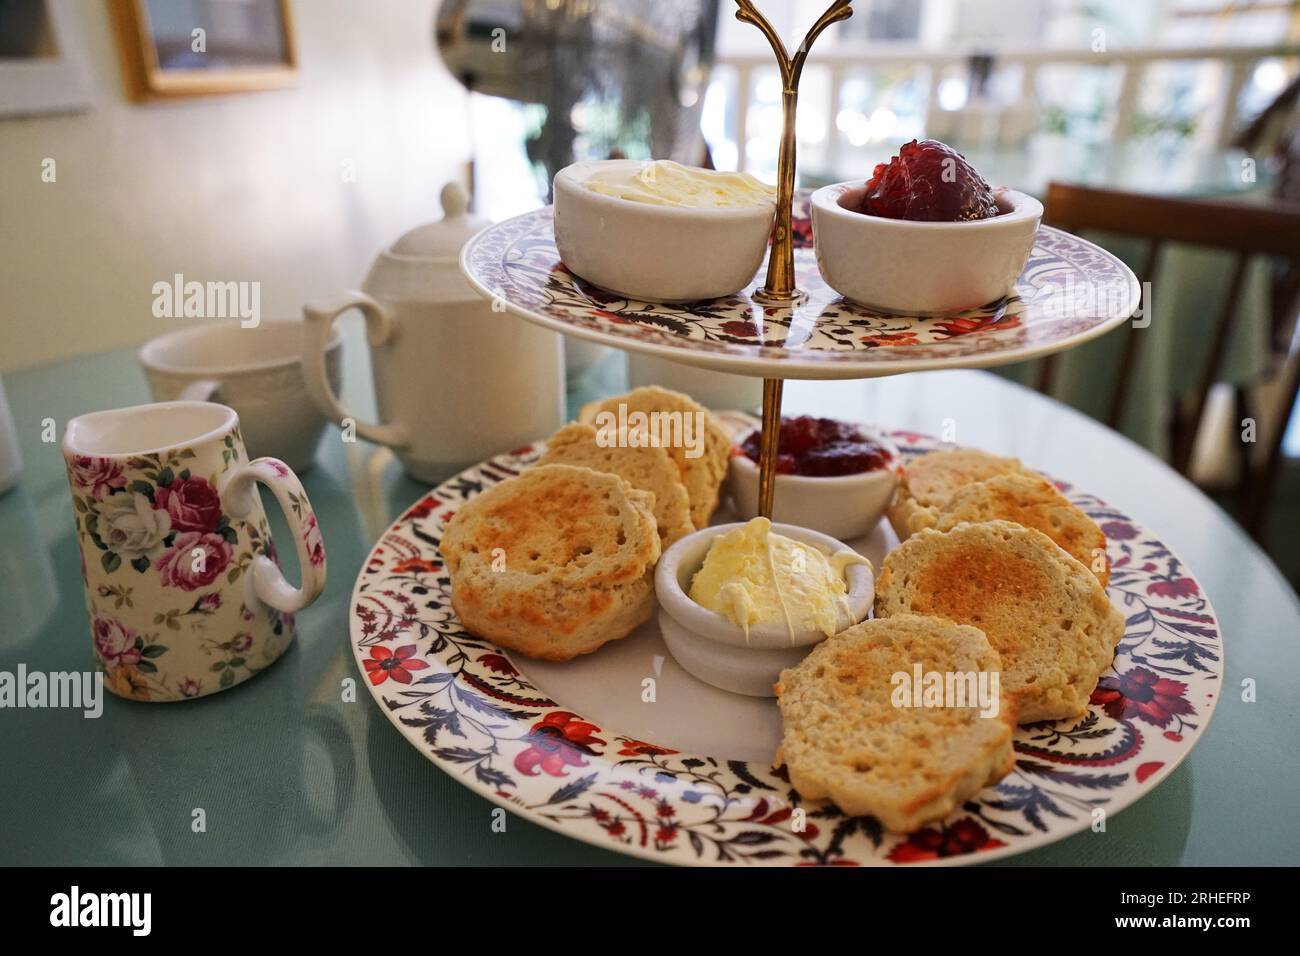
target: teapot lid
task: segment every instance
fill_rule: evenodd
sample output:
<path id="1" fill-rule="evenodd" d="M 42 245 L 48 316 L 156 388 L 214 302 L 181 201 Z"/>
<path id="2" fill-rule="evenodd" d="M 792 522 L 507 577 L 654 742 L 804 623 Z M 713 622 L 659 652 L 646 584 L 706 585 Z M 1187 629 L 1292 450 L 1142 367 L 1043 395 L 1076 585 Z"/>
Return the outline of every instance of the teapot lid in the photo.
<path id="1" fill-rule="evenodd" d="M 473 303 L 484 301 L 459 270 L 459 257 L 465 242 L 487 224 L 486 220 L 468 214 L 468 196 L 460 183 L 450 182 L 442 188 L 441 197 L 444 219 L 412 229 L 376 257 L 362 286 L 366 293 L 381 301 L 435 304 Z"/>
<path id="2" fill-rule="evenodd" d="M 468 213 L 469 198 L 463 186 L 453 181 L 446 184 L 441 191 L 440 198 L 444 216 L 442 220 L 420 226 L 404 234 L 391 246 L 390 253 L 401 256 L 433 260 L 457 260 L 466 241 L 488 224 L 486 220 Z"/>

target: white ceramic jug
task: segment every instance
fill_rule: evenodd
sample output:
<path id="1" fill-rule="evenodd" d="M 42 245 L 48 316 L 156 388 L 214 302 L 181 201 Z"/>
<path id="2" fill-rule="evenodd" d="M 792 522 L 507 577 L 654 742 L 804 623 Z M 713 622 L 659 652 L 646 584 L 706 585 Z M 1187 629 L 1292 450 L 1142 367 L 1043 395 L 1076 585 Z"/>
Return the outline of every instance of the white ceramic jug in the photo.
<path id="1" fill-rule="evenodd" d="M 332 301 L 305 306 L 303 372 L 310 392 L 319 409 L 335 423 L 354 422 L 357 436 L 390 447 L 412 477 L 433 484 L 481 460 L 548 436 L 565 421 L 563 337 L 503 311 L 497 311 L 473 290 L 458 268 L 463 243 L 487 223 L 467 214 L 467 195 L 455 182 L 442 190 L 443 220 L 414 229 L 378 255 L 360 291 L 346 292 Z M 325 358 L 336 317 L 355 307 L 365 316 L 380 423 L 362 422 L 342 405 L 327 381 Z"/>

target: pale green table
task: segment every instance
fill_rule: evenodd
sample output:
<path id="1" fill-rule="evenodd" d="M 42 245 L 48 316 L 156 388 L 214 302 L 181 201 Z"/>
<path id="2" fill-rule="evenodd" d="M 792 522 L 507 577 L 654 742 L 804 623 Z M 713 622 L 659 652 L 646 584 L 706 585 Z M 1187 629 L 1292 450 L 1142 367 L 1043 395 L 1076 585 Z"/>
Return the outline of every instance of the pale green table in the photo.
<path id="1" fill-rule="evenodd" d="M 0 710 L 0 864 L 618 864 L 630 861 L 510 817 L 505 834 L 492 832 L 490 804 L 447 776 L 401 739 L 362 687 L 355 703 L 339 699 L 343 678 L 360 678 L 348 646 L 347 605 L 356 573 L 380 528 L 424 490 L 364 443 L 346 446 L 331 434 L 305 481 L 326 537 L 330 580 L 322 599 L 299 615 L 298 643 L 268 672 L 228 692 L 194 702 L 153 706 L 109 697 L 99 720 L 60 710 Z M 1012 864 L 1293 864 L 1300 861 L 1295 795 L 1300 783 L 1294 735 L 1300 723 L 1300 610 L 1293 592 L 1267 559 L 1216 506 L 1147 453 L 1069 409 L 986 373 L 950 372 L 854 383 L 789 383 L 787 410 L 863 418 L 933 434 L 951 417 L 959 441 L 1022 457 L 1112 501 L 1158 532 L 1191 565 L 1217 609 L 1225 638 L 1227 670 L 1223 699 L 1197 750 L 1157 791 L 1111 820 L 1106 834 L 1086 833 L 1015 859 Z M 28 466 L 19 488 L 0 498 L 0 669 L 85 670 L 92 662 L 66 480 L 57 446 L 40 442 L 42 419 L 63 423 L 79 412 L 147 401 L 145 382 L 129 350 L 9 375 L 5 379 Z M 619 355 L 570 398 L 579 401 L 622 384 Z M 1241 703 L 1239 687 L 1246 676 L 1258 681 L 1258 703 Z M 362 370 L 354 338 L 348 338 L 348 375 Z M 193 833 L 190 822 L 197 807 L 206 815 L 206 833 Z"/>

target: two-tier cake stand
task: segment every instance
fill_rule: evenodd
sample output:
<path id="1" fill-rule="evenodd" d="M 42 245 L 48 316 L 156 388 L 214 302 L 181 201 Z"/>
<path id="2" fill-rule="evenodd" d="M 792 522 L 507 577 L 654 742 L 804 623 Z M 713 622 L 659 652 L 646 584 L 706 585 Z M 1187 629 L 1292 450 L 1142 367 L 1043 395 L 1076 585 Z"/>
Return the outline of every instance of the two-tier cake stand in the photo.
<path id="1" fill-rule="evenodd" d="M 1065 482 L 1060 485 L 1075 505 L 1117 534 L 1107 542 L 1112 569 L 1107 593 L 1130 622 L 1098 698 L 1081 720 L 1023 727 L 1016 734 L 1017 763 L 1011 776 L 967 802 L 944 821 L 913 835 L 889 834 L 871 817 L 847 817 L 832 806 L 807 805 L 808 827 L 791 825 L 804 804 L 771 760 L 781 735 L 780 715 L 769 699 L 730 694 L 695 679 L 673 661 L 654 619 L 597 653 L 561 664 L 522 658 L 466 631 L 450 603 L 451 580 L 439 550 L 443 531 L 466 502 L 538 461 L 540 442 L 490 458 L 432 489 L 397 519 L 371 551 L 354 586 L 350 617 L 352 647 L 381 711 L 410 744 L 471 790 L 541 826 L 618 852 L 665 862 L 720 865 L 947 865 L 987 860 L 1039 847 L 1094 825 L 1098 812 L 1115 813 L 1159 785 L 1190 752 L 1222 693 L 1222 656 L 1215 617 L 1194 577 L 1164 543 L 1123 512 Z M 794 112 L 799 74 L 811 43 L 828 24 L 849 15 L 849 0 L 832 3 L 792 58 L 752 4 L 738 0 L 739 16 L 765 32 L 782 66 L 785 118 L 771 255 L 765 272 L 735 296 L 683 305 L 632 301 L 596 288 L 566 270 L 557 252 L 550 208 L 492 225 L 464 246 L 461 268 L 476 288 L 513 313 L 563 333 L 700 367 L 765 378 L 761 452 L 765 513 L 770 515 L 783 379 L 870 378 L 926 369 L 992 366 L 1068 349 L 1121 324 L 1138 304 L 1138 281 L 1121 262 L 1088 242 L 1044 226 L 1010 296 L 958 315 L 922 319 L 874 312 L 846 301 L 824 282 L 815 261 L 805 201 L 794 192 Z M 1155 733 L 1128 709 L 1125 687 L 1148 687 L 1158 674 L 1180 696 Z M 943 447 L 925 436 L 894 432 L 906 459 Z M 883 524 L 853 546 L 882 561 L 891 537 Z M 1212 664 L 1190 670 L 1171 658 L 1182 652 Z M 647 677 L 655 690 L 647 707 Z"/>

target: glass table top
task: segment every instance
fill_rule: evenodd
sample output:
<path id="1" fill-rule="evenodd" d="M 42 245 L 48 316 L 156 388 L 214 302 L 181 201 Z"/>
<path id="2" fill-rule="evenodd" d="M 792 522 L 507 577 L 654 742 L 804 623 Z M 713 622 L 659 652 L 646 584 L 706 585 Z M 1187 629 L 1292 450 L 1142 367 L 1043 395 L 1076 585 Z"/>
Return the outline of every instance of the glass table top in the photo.
<path id="1" fill-rule="evenodd" d="M 512 816 L 503 833 L 492 829 L 493 805 L 469 792 L 404 742 L 365 691 L 348 646 L 348 602 L 359 565 L 389 522 L 427 489 L 404 476 L 390 454 L 361 442 L 346 444 L 331 430 L 321 443 L 316 466 L 302 477 L 324 530 L 330 577 L 322 599 L 299 615 L 296 645 L 269 671 L 227 692 L 179 705 L 146 705 L 108 697 L 98 720 L 67 709 L 5 709 L 0 740 L 0 864 L 631 864 L 635 861 L 560 836 Z M 1300 699 L 1300 610 L 1291 588 L 1256 546 L 1207 498 L 1137 446 L 1055 402 L 984 372 L 938 372 L 861 382 L 789 382 L 785 410 L 861 419 L 934 434 L 952 420 L 959 442 L 1021 457 L 1121 506 L 1158 533 L 1187 561 L 1206 588 L 1222 622 L 1226 651 L 1225 697 L 1197 749 L 1157 791 L 1109 821 L 1106 833 L 1085 833 L 1014 859 L 1010 864 L 1284 864 L 1300 858 L 1300 837 L 1290 805 L 1300 777 L 1293 752 L 1296 701 Z M 4 381 L 27 462 L 20 485 L 0 498 L 0 669 L 87 670 L 92 662 L 67 485 L 57 444 L 41 442 L 41 422 L 149 400 L 143 376 L 129 348 L 7 375 Z M 623 356 L 613 353 L 570 391 L 570 408 L 624 386 Z M 368 371 L 356 335 L 345 345 L 347 395 L 365 415 Z M 1240 699 L 1246 677 L 1257 682 L 1255 703 Z M 272 533 L 286 532 L 276 508 Z M 197 809 L 206 827 L 194 832 Z"/>

